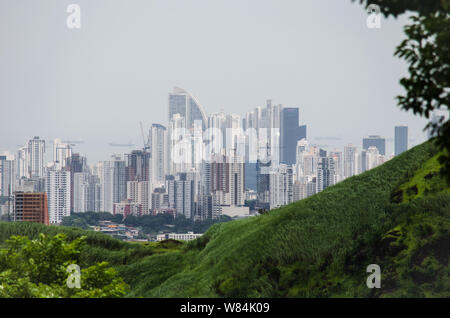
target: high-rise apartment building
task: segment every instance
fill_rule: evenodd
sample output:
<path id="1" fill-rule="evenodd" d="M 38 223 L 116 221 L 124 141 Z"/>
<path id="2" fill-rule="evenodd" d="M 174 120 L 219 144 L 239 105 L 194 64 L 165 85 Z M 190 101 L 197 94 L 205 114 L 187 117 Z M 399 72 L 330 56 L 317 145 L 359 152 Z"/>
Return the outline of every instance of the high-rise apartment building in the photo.
<path id="1" fill-rule="evenodd" d="M 71 187 L 70 172 L 63 170 L 58 170 L 54 168 L 48 168 L 47 172 L 46 185 L 48 199 L 49 219 L 50 224 L 58 224 L 62 222 L 63 217 L 70 216 L 70 199 Z"/>
<path id="2" fill-rule="evenodd" d="M 17 176 L 19 179 L 24 178 L 30 178 L 29 167 L 29 159 L 28 148 L 26 145 L 25 147 L 21 147 L 17 152 L 16 161 L 17 166 L 16 171 Z"/>
<path id="3" fill-rule="evenodd" d="M 0 155 L 0 196 L 11 196 L 15 189 L 15 163 L 14 156 L 8 155 Z"/>
<path id="4" fill-rule="evenodd" d="M 59 139 L 55 139 L 53 145 L 53 161 L 58 164 L 61 169 L 66 167 L 66 159 L 72 156 L 72 148 L 70 144 L 64 143 Z"/>
<path id="5" fill-rule="evenodd" d="M 152 124 L 149 133 L 149 144 L 151 156 L 150 178 L 151 184 L 153 188 L 164 184 L 166 174 L 168 174 L 169 154 L 168 148 L 169 146 L 168 133 L 167 128 L 163 126 L 158 124 Z"/>
<path id="6" fill-rule="evenodd" d="M 335 161 L 333 157 L 320 157 L 318 163 L 317 170 L 317 174 L 316 193 L 320 192 L 324 190 L 328 187 L 334 185 L 336 182 L 336 178 Z"/>
<path id="7" fill-rule="evenodd" d="M 149 181 L 150 177 L 150 164 L 151 156 L 150 152 L 142 150 L 134 150 L 129 154 L 125 154 L 126 168 L 126 181 Z"/>
<path id="8" fill-rule="evenodd" d="M 28 173 L 31 178 L 39 178 L 44 177 L 44 161 L 45 145 L 45 141 L 36 136 L 28 142 L 28 167 L 29 173 Z"/>
<path id="9" fill-rule="evenodd" d="M 357 174 L 357 165 L 358 167 L 356 160 L 357 149 L 354 145 L 349 145 L 344 147 L 343 172 L 344 178 L 347 178 Z"/>
<path id="10" fill-rule="evenodd" d="M 90 183 L 89 185 L 90 177 L 89 173 L 85 172 L 75 172 L 73 179 L 73 190 L 71 191 L 73 194 L 72 203 L 73 201 L 73 212 L 92 212 L 94 211 L 89 209 L 90 189 Z"/>
<path id="11" fill-rule="evenodd" d="M 98 163 L 98 167 L 99 179 L 101 186 L 101 199 L 100 210 L 104 212 L 108 212 L 113 213 L 113 203 L 114 205 L 113 196 L 114 172 L 114 165 L 113 161 L 103 161 Z"/>
<path id="12" fill-rule="evenodd" d="M 127 199 L 131 202 L 140 204 L 142 207 L 142 214 L 145 215 L 149 214 L 149 210 L 152 204 L 151 197 L 152 190 L 150 186 L 150 181 L 127 181 Z"/>
<path id="13" fill-rule="evenodd" d="M 269 174 L 270 190 L 269 188 L 270 196 L 270 209 L 278 208 L 278 207 L 289 204 L 293 202 L 293 174 L 292 165 L 280 164 L 276 170 Z"/>
<path id="14" fill-rule="evenodd" d="M 72 153 L 70 150 L 70 156 L 65 158 L 65 154 L 69 154 L 61 150 L 59 156 L 58 160 L 62 160 L 66 163 L 64 165 L 64 169 L 70 172 L 71 187 L 70 200 L 70 208 L 72 213 L 74 210 L 74 180 L 75 182 L 74 174 L 77 173 L 88 172 L 87 161 L 86 157 L 81 156 L 77 153 Z M 60 168 L 62 167 L 60 163 L 56 163 L 56 167 Z"/>

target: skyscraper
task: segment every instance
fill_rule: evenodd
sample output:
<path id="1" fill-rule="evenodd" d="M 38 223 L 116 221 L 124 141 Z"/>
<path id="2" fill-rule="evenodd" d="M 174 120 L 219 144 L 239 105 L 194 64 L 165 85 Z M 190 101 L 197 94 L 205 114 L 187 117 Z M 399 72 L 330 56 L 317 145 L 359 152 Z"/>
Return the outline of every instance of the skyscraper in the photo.
<path id="1" fill-rule="evenodd" d="M 113 203 L 119 203 L 126 200 L 126 191 L 127 189 L 126 180 L 125 161 L 118 155 L 114 155 L 112 163 L 113 167 Z"/>
<path id="2" fill-rule="evenodd" d="M 73 204 L 72 212 L 86 212 L 90 211 L 89 208 L 89 173 L 85 172 L 76 172 L 73 176 L 73 190 L 71 191 L 73 194 L 72 200 Z"/>
<path id="3" fill-rule="evenodd" d="M 356 157 L 357 151 L 356 147 L 350 144 L 349 145 L 344 147 L 344 174 L 344 178 L 347 178 L 357 174 L 357 166 Z"/>
<path id="4" fill-rule="evenodd" d="M 373 146 L 377 148 L 379 152 L 379 154 L 384 156 L 385 154 L 385 138 L 383 138 L 378 135 L 370 135 L 366 138 L 363 138 L 363 147 L 361 147 L 365 150 L 367 150 L 370 148 L 369 147 Z"/>
<path id="5" fill-rule="evenodd" d="M 45 141 L 36 136 L 28 142 L 28 155 L 29 160 L 28 164 L 29 164 L 28 168 L 30 177 L 33 178 L 37 177 L 38 178 L 44 177 L 44 161 L 45 145 Z"/>
<path id="6" fill-rule="evenodd" d="M 114 163 L 111 161 L 103 161 L 98 163 L 98 170 L 99 178 L 101 186 L 101 196 L 100 209 L 101 211 L 113 213 L 113 191 L 114 169 Z"/>
<path id="7" fill-rule="evenodd" d="M 19 178 L 30 178 L 29 169 L 29 159 L 28 148 L 29 147 L 25 146 L 19 149 L 17 153 L 16 160 L 17 167 L 16 171 L 18 179 Z"/>
<path id="8" fill-rule="evenodd" d="M 15 161 L 13 156 L 7 155 L 0 155 L 0 196 L 11 196 L 15 189 Z"/>
<path id="9" fill-rule="evenodd" d="M 165 175 L 168 174 L 169 153 L 168 148 L 169 143 L 168 138 L 168 133 L 166 127 L 159 124 L 152 124 L 149 133 L 149 143 L 151 155 L 150 179 L 152 187 L 156 187 L 164 183 L 165 179 Z"/>
<path id="10" fill-rule="evenodd" d="M 206 129 L 207 117 L 203 107 L 195 97 L 186 91 L 178 87 L 174 87 L 173 93 L 169 93 L 169 106 L 168 117 L 169 121 L 173 119 L 173 115 L 178 114 L 185 118 L 185 128 L 191 128 L 196 120 L 201 121 L 203 129 Z"/>
<path id="11" fill-rule="evenodd" d="M 67 153 L 63 152 L 59 158 L 59 160 L 64 160 L 65 164 L 64 165 L 64 170 L 70 171 L 70 180 L 71 184 L 70 191 L 70 211 L 73 212 L 74 202 L 74 179 L 75 181 L 74 174 L 76 173 L 87 172 L 87 161 L 86 157 L 82 157 L 77 153 L 72 154 L 70 150 L 70 157 L 64 158 Z M 60 163 L 57 163 L 56 167 L 60 168 L 62 167 Z"/>
<path id="12" fill-rule="evenodd" d="M 317 181 L 316 185 L 317 191 L 315 192 L 320 192 L 326 189 L 326 188 L 335 184 L 336 180 L 335 161 L 333 157 L 321 157 L 318 162 L 317 173 Z"/>
<path id="13" fill-rule="evenodd" d="M 47 175 L 46 186 L 47 190 L 49 215 L 49 220 L 50 224 L 58 224 L 62 222 L 63 217 L 70 216 L 70 199 L 71 187 L 70 172 L 63 170 L 59 170 L 54 167 L 47 170 Z"/>
<path id="14" fill-rule="evenodd" d="M 299 108 L 283 108 L 281 112 L 281 120 L 280 127 L 281 133 L 280 144 L 281 150 L 280 152 L 281 156 L 280 161 L 283 163 L 290 164 L 291 165 L 296 163 L 296 151 L 297 141 L 306 138 L 306 126 L 299 126 Z"/>
<path id="15" fill-rule="evenodd" d="M 59 164 L 60 168 L 64 168 L 66 165 L 66 159 L 72 156 L 72 148 L 70 144 L 62 143 L 60 139 L 55 139 L 54 141 L 53 154 L 53 160 L 54 162 Z"/>
<path id="16" fill-rule="evenodd" d="M 396 126 L 395 129 L 395 151 L 394 153 L 396 156 L 405 151 L 408 149 L 408 126 Z"/>
<path id="17" fill-rule="evenodd" d="M 134 150 L 129 154 L 125 154 L 126 162 L 126 181 L 149 181 L 150 175 L 150 162 L 151 156 L 150 152 L 145 151 L 141 150 Z"/>
<path id="18" fill-rule="evenodd" d="M 270 190 L 270 203 L 269 205 L 270 209 L 276 208 L 293 202 L 293 174 L 292 165 L 280 164 L 278 168 L 269 174 Z"/>

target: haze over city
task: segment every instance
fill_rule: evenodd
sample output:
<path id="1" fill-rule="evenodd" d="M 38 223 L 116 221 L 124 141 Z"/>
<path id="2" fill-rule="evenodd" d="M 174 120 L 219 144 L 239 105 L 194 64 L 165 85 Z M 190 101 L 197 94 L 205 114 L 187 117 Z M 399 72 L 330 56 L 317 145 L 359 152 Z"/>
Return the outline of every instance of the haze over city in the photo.
<path id="1" fill-rule="evenodd" d="M 208 114 L 222 110 L 243 116 L 257 106 L 264 107 L 267 99 L 287 107 L 299 107 L 300 123 L 308 125 L 308 141 L 330 150 L 351 143 L 361 148 L 361 139 L 368 135 L 381 135 L 387 139 L 387 153 L 393 153 L 394 125 L 409 125 L 410 147 L 425 140 L 422 130 L 427 121 L 397 109 L 395 96 L 403 92 L 397 81 L 406 73 L 406 65 L 393 55 L 396 46 L 403 38 L 402 27 L 407 21 L 404 15 L 397 20 L 383 18 L 381 29 L 368 29 L 365 22 L 367 14 L 351 1 L 328 1 L 327 5 L 313 1 L 283 1 L 283 7 L 276 1 L 246 1 L 237 3 L 232 1 L 135 1 L 127 5 L 119 1 L 103 1 L 78 1 L 81 8 L 82 26 L 78 31 L 66 28 L 66 8 L 70 1 L 1 1 L 0 6 L 0 70 L 0 107 L 4 115 L 0 129 L 0 151 L 14 152 L 35 135 L 50 141 L 56 138 L 64 140 L 84 140 L 83 144 L 77 144 L 73 150 L 87 156 L 90 163 L 108 159 L 112 153 L 122 153 L 143 147 L 139 121 L 147 128 L 153 123 L 167 124 L 168 94 L 174 86 L 180 86 L 196 96 Z M 108 143 L 130 143 L 135 145 L 129 148 L 109 147 Z M 47 159 L 52 155 L 51 147 L 46 153 Z"/>

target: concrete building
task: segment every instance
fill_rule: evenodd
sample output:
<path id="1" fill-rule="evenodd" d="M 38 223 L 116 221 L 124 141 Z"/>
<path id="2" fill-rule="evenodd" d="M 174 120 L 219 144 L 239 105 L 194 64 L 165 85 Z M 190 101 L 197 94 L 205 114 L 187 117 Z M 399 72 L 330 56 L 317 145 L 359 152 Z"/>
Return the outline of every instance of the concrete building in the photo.
<path id="1" fill-rule="evenodd" d="M 274 171 L 270 173 L 269 178 L 270 185 L 269 186 L 270 200 L 269 205 L 270 209 L 272 209 L 289 204 L 293 202 L 293 170 L 291 165 L 282 164 Z"/>
<path id="2" fill-rule="evenodd" d="M 89 192 L 90 188 L 89 179 L 89 173 L 85 172 L 74 172 L 73 189 L 73 212 L 88 212 L 93 210 L 89 210 Z"/>
<path id="3" fill-rule="evenodd" d="M 157 241 L 161 241 L 170 239 L 182 241 L 188 241 L 193 240 L 203 235 L 204 234 L 196 234 L 192 232 L 187 232 L 189 233 L 171 233 L 161 234 L 157 235 Z"/>
<path id="4" fill-rule="evenodd" d="M 151 189 L 149 181 L 127 181 L 127 200 L 134 203 L 140 204 L 142 207 L 142 215 L 146 215 L 149 214 L 149 210 L 151 207 Z"/>
<path id="5" fill-rule="evenodd" d="M 142 216 L 142 205 L 138 203 L 134 203 L 129 200 L 125 200 L 123 201 L 118 203 L 114 203 L 113 208 L 113 213 L 114 215 L 118 214 L 123 215 L 123 218 L 125 218 L 129 216 L 129 215 L 138 216 Z"/>
<path id="6" fill-rule="evenodd" d="M 70 173 L 69 171 L 59 170 L 53 167 L 48 169 L 47 172 L 46 186 L 47 190 L 49 215 L 49 220 L 50 224 L 58 224 L 62 222 L 63 217 L 70 216 L 70 200 L 71 186 Z"/>
<path id="7" fill-rule="evenodd" d="M 70 144 L 64 143 L 59 139 L 55 139 L 53 145 L 53 161 L 59 165 L 60 169 L 66 168 L 65 167 L 67 158 L 71 157 L 72 155 L 72 148 Z"/>
<path id="8" fill-rule="evenodd" d="M 356 159 L 357 149 L 354 145 L 349 145 L 344 147 L 344 153 L 343 170 L 343 174 L 344 178 L 347 178 L 357 174 L 357 164 Z"/>
<path id="9" fill-rule="evenodd" d="M 157 124 L 152 124 L 149 133 L 149 144 L 151 156 L 150 179 L 152 188 L 157 187 L 164 184 L 165 176 L 169 173 L 169 169 L 168 165 L 170 160 L 169 155 L 168 146 L 169 148 L 168 132 L 165 126 Z"/>
<path id="10" fill-rule="evenodd" d="M 14 193 L 14 205 L 13 222 L 34 222 L 49 225 L 49 217 L 47 201 L 47 197 L 46 193 L 26 192 L 18 191 Z"/>
<path id="11" fill-rule="evenodd" d="M 316 193 L 320 192 L 324 190 L 328 187 L 333 185 L 336 183 L 335 160 L 331 157 L 321 157 L 318 162 L 317 173 Z"/>
<path id="12" fill-rule="evenodd" d="M 16 176 L 15 170 L 16 166 L 15 163 L 14 156 L 8 154 L 4 155 L 0 155 L 0 196 L 11 196 L 15 190 Z"/>
<path id="13" fill-rule="evenodd" d="M 44 169 L 45 141 L 36 136 L 28 142 L 28 169 L 30 178 L 36 178 L 34 177 L 40 178 L 45 176 Z"/>

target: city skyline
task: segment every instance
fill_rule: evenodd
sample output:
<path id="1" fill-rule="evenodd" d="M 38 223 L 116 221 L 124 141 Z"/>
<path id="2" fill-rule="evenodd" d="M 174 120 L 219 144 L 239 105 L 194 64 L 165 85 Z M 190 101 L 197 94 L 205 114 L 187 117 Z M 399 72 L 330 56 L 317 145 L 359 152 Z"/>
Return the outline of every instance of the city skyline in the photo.
<path id="1" fill-rule="evenodd" d="M 392 126 L 408 124 L 411 144 L 418 144 L 426 139 L 423 129 L 427 121 L 401 111 L 396 106 L 395 96 L 403 92 L 397 80 L 407 71 L 402 62 L 393 56 L 395 45 L 403 38 L 402 27 L 408 18 L 382 19 L 382 28 L 375 30 L 368 29 L 365 24 L 366 14 L 350 2 L 329 2 L 326 10 L 314 1 L 287 1 L 282 8 L 274 1 L 250 1 L 239 5 L 219 0 L 214 7 L 204 1 L 184 3 L 177 1 L 154 1 L 153 6 L 138 1 L 124 12 L 120 2 L 108 1 L 108 11 L 100 10 L 100 2 L 80 1 L 83 22 L 81 30 L 69 30 L 65 25 L 67 1 L 54 1 L 47 4 L 29 2 L 24 6 L 11 2 L 1 2 L 0 34 L 4 39 L 0 53 L 1 109 L 10 118 L 0 126 L 0 152 L 16 150 L 16 146 L 35 135 L 43 136 L 47 140 L 84 140 L 84 144 L 78 144 L 76 151 L 88 156 L 92 162 L 107 159 L 111 152 L 122 152 L 121 148 L 111 148 L 108 143 L 141 145 L 139 120 L 148 128 L 153 123 L 166 124 L 167 92 L 174 86 L 183 87 L 197 98 L 209 113 L 223 111 L 244 115 L 242 110 L 264 105 L 266 99 L 271 99 L 289 107 L 299 107 L 302 120 L 309 125 L 310 140 L 323 146 L 342 147 L 348 142 L 359 146 L 361 137 L 376 134 L 387 137 L 387 153 L 393 153 Z M 12 28 L 18 30 L 14 39 L 6 30 Z M 121 23 L 112 23 L 114 17 L 121 15 Z M 234 22 L 224 24 L 221 15 Z M 187 50 L 175 50 L 183 45 Z M 208 29 L 202 27 L 207 21 Z"/>
<path id="2" fill-rule="evenodd" d="M 89 152 L 85 146 L 88 142 L 82 138 L 72 140 L 59 136 L 53 140 L 45 138 L 36 134 L 30 137 L 29 140 L 22 145 L 18 144 L 15 149 L 0 149 L 0 154 L 9 154 L 17 157 L 19 150 L 24 147 L 29 147 L 28 143 L 32 141 L 34 137 L 39 137 L 45 148 L 44 155 L 42 159 L 45 163 L 55 162 L 59 163 L 58 158 L 65 152 L 65 158 L 70 157 L 71 153 L 76 153 L 90 159 L 89 164 L 92 165 L 98 162 L 108 160 L 115 155 L 120 155 L 122 156 L 135 150 L 140 150 L 145 148 L 150 140 L 151 132 L 154 127 L 161 127 L 166 129 L 169 123 L 167 120 L 162 123 L 152 122 L 139 128 L 139 124 L 143 125 L 141 120 L 136 122 L 136 130 L 139 135 L 136 142 L 103 142 L 91 143 L 91 147 L 104 149 L 104 154 L 100 157 L 91 156 Z M 313 145 L 324 149 L 328 151 L 336 151 L 344 149 L 346 146 L 351 145 L 363 150 L 364 148 L 364 140 L 371 137 L 379 137 L 383 139 L 385 144 L 385 150 L 380 154 L 395 155 L 395 127 L 410 126 L 402 124 L 395 124 L 392 128 L 391 134 L 387 136 L 370 134 L 359 137 L 359 141 L 352 142 L 336 136 L 322 137 L 309 137 L 310 128 L 315 129 L 302 120 L 302 108 L 298 107 L 292 107 L 281 104 L 277 105 L 286 111 L 297 109 L 296 115 L 300 117 L 299 125 L 298 129 L 303 129 L 309 132 L 302 131 L 302 135 L 308 136 L 307 140 Z M 208 112 L 201 106 L 202 117 L 206 120 L 206 124 L 210 117 L 221 113 L 234 116 L 237 115 L 240 121 L 246 118 L 246 114 L 252 111 L 252 109 L 246 109 L 242 114 L 231 114 L 223 110 L 214 113 Z M 185 94 L 192 97 L 195 102 L 199 103 L 197 98 L 186 90 L 182 89 L 178 87 L 174 87 L 174 92 Z M 416 139 L 408 138 L 407 143 L 410 148 L 417 144 Z M 339 142 L 333 145 L 325 144 L 323 142 L 331 142 Z M 173 92 L 168 92 L 169 103 Z M 283 117 L 281 111 L 279 120 L 281 124 Z M 265 103 L 271 103 L 272 99 L 267 99 Z M 60 164 L 64 167 L 65 162 L 61 160 Z M 168 108 L 170 117 L 170 106 L 164 106 Z M 358 137 L 356 137 L 350 140 L 357 140 Z M 425 137 L 427 132 L 422 132 Z M 280 160 L 283 155 L 280 152 Z M 128 140 L 124 137 L 122 141 Z M 258 107 L 264 107 L 264 103 L 263 105 Z M 143 132 L 145 136 L 141 136 Z"/>

